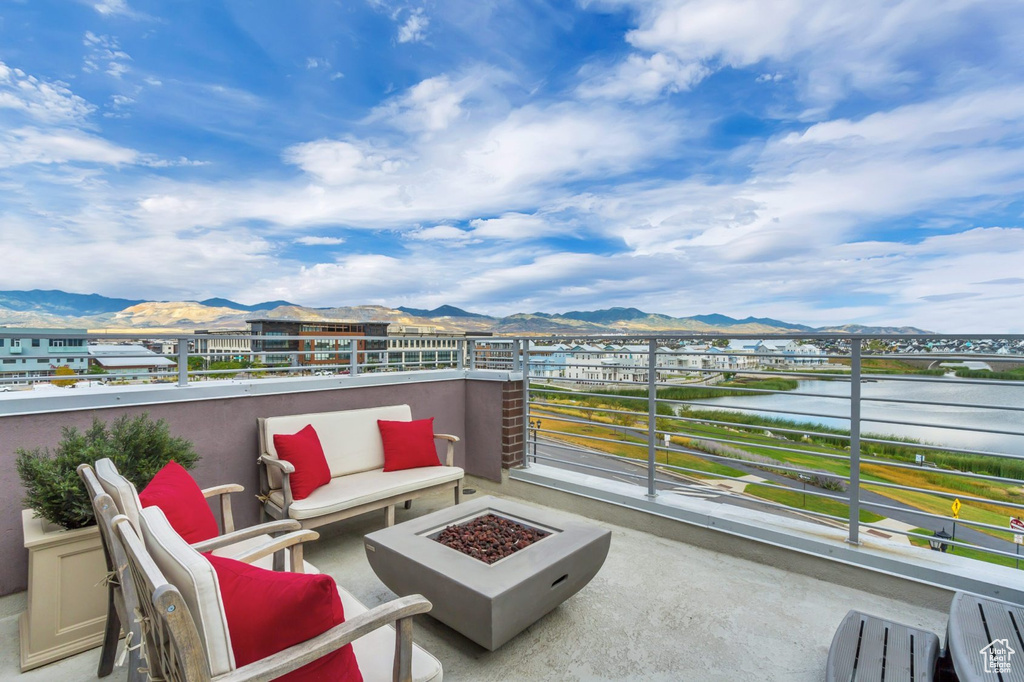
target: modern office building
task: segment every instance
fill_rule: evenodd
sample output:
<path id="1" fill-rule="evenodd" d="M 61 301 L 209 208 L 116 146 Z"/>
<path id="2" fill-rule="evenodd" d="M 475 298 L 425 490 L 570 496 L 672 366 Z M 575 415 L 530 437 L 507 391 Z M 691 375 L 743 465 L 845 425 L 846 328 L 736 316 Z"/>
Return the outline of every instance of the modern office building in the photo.
<path id="1" fill-rule="evenodd" d="M 88 356 L 85 337 L 87 329 L 51 328 L 0 327 L 0 385 L 27 383 L 30 378 L 52 376 L 58 367 L 66 366 L 78 373 L 88 368 Z"/>
<path id="2" fill-rule="evenodd" d="M 197 337 L 194 341 L 193 352 L 212 362 L 249 359 L 251 348 L 251 341 L 246 337 L 251 333 L 247 330 L 219 330 L 215 331 L 205 330 L 194 330 Z"/>
<path id="3" fill-rule="evenodd" d="M 456 365 L 458 361 L 459 339 L 465 339 L 465 332 L 439 332 L 434 325 L 393 325 L 388 329 L 388 368 L 395 370 L 411 370 Z"/>
<path id="4" fill-rule="evenodd" d="M 291 337 L 310 337 L 277 340 L 265 339 L 253 339 L 251 345 L 252 351 L 258 354 L 257 360 L 268 365 L 314 366 L 329 365 L 346 365 L 351 361 L 354 342 L 359 364 L 385 364 L 387 356 L 387 340 L 383 338 L 359 340 L 359 337 L 387 337 L 389 322 L 318 321 L 279 319 L 247 319 L 252 335 Z"/>

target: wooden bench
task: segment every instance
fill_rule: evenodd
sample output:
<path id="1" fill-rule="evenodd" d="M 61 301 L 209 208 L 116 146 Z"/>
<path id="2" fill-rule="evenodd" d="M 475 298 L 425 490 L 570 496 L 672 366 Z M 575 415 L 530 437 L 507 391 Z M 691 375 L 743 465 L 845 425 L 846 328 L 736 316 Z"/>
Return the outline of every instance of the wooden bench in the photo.
<path id="1" fill-rule="evenodd" d="M 448 442 L 444 465 L 385 472 L 383 445 L 376 420 L 411 421 L 411 409 L 407 404 L 362 409 L 260 418 L 258 422 L 260 453 L 260 498 L 263 503 L 262 512 L 275 519 L 293 519 L 308 529 L 375 510 L 386 509 L 386 526 L 394 525 L 394 506 L 433 492 L 446 490 L 454 492 L 454 503 L 459 501 L 463 469 L 453 466 L 454 445 L 459 439 L 452 435 L 434 434 L 434 438 Z M 288 462 L 277 458 L 273 435 L 295 433 L 311 424 L 318 434 L 332 476 L 331 481 L 301 500 L 294 500 L 288 478 L 295 468 Z"/>
<path id="2" fill-rule="evenodd" d="M 828 682 L 928 682 L 935 680 L 940 648 L 938 636 L 931 632 L 851 610 L 842 621 L 833 638 L 827 659 L 826 678 Z"/>

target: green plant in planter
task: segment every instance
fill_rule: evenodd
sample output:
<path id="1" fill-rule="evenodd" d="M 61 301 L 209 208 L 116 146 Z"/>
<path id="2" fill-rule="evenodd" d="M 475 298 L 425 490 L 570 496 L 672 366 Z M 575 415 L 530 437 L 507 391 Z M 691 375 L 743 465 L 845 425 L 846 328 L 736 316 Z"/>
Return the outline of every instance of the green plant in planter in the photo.
<path id="1" fill-rule="evenodd" d="M 74 427 L 63 427 L 61 440 L 52 454 L 49 449 L 17 450 L 17 469 L 26 493 L 24 504 L 35 511 L 36 515 L 67 529 L 81 528 L 95 523 L 90 499 L 75 469 L 82 463 L 92 464 L 99 459 L 110 458 L 121 473 L 141 491 L 166 463 L 173 460 L 187 469 L 192 468 L 199 459 L 190 441 L 171 435 L 165 420 L 152 421 L 147 412 L 134 418 L 124 415 L 109 425 L 95 418 L 91 427 L 83 433 Z"/>

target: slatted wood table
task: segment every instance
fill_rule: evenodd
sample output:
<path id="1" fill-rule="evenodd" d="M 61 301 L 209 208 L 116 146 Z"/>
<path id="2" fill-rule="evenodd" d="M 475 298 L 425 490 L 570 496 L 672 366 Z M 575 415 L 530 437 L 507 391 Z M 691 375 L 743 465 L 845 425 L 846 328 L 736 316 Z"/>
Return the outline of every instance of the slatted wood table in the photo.
<path id="1" fill-rule="evenodd" d="M 939 649 L 939 639 L 934 633 L 859 612 L 851 609 L 835 633 L 827 660 L 826 675 L 827 682 L 932 682 L 935 678 Z"/>
<path id="2" fill-rule="evenodd" d="M 1024 606 L 958 591 L 951 604 L 946 645 L 958 679 L 962 682 L 1024 682 Z"/>

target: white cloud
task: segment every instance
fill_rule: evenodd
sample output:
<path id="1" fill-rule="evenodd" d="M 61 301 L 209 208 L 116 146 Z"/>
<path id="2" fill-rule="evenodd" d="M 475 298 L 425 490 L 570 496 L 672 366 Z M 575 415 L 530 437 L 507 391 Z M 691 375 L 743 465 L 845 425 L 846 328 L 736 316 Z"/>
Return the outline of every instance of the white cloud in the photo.
<path id="1" fill-rule="evenodd" d="M 299 144 L 285 150 L 283 157 L 286 162 L 297 165 L 320 181 L 330 185 L 340 185 L 377 178 L 394 173 L 403 167 L 404 162 L 395 157 L 390 150 L 376 149 L 368 144 L 333 140 L 320 140 L 312 142 Z"/>
<path id="2" fill-rule="evenodd" d="M 130 69 L 127 63 L 132 58 L 121 49 L 117 40 L 113 37 L 95 34 L 88 30 L 84 37 L 83 43 L 89 50 L 83 61 L 83 71 L 89 73 L 101 70 L 113 77 L 119 79 Z"/>
<path id="3" fill-rule="evenodd" d="M 1013 10 L 1013 3 L 972 0 L 866 0 L 854 4 L 843 0 L 778 0 L 770 3 L 759 0 L 615 0 L 598 4 L 625 5 L 635 9 L 638 25 L 627 34 L 627 41 L 643 55 L 670 55 L 678 64 L 699 75 L 704 67 L 715 69 L 725 67 L 742 68 L 783 65 L 794 74 L 805 103 L 828 107 L 854 90 L 891 94 L 893 89 L 926 80 L 922 73 L 943 61 L 929 58 L 934 53 L 947 53 L 958 35 L 971 35 L 982 25 L 989 34 L 988 50 L 1001 52 L 1007 77 L 1022 65 L 1015 37 L 1024 26 L 1024 15 Z M 642 74 L 640 57 L 634 53 L 609 76 L 610 83 L 624 89 L 616 74 Z M 646 76 L 656 82 L 659 70 Z M 662 71 L 660 77 L 667 78 L 671 71 Z M 768 72 L 775 81 L 777 72 Z"/>
<path id="4" fill-rule="evenodd" d="M 295 242 L 306 246 L 333 246 L 345 243 L 345 239 L 337 237 L 313 236 L 304 236 L 296 239 Z"/>
<path id="5" fill-rule="evenodd" d="M 404 24 L 399 27 L 397 37 L 398 43 L 418 42 L 423 41 L 426 36 L 426 30 L 429 25 L 429 19 L 424 13 L 422 7 L 411 11 Z"/>
<path id="6" fill-rule="evenodd" d="M 423 228 L 407 233 L 407 238 L 420 241 L 444 241 L 448 242 L 465 240 L 469 238 L 470 233 L 453 226 L 447 225 L 439 225 L 427 228 Z"/>
<path id="7" fill-rule="evenodd" d="M 510 212 L 495 218 L 485 219 L 475 219 L 470 222 L 473 236 L 478 238 L 504 240 L 526 240 L 556 235 L 556 229 L 551 227 L 541 216 Z"/>
<path id="8" fill-rule="evenodd" d="M 710 74 L 711 70 L 699 62 L 681 62 L 673 56 L 662 53 L 657 53 L 645 58 L 637 54 L 630 55 L 610 72 L 592 77 L 579 86 L 578 93 L 583 97 L 592 98 L 630 99 L 639 102 L 648 102 L 666 92 L 673 93 L 688 90 Z M 588 68 L 585 73 L 593 70 Z"/>
<path id="9" fill-rule="evenodd" d="M 99 13 L 103 15 L 125 15 L 132 16 L 134 13 L 128 5 L 126 0 L 101 0 L 93 5 L 93 8 Z"/>
<path id="10" fill-rule="evenodd" d="M 72 130 L 52 131 L 43 131 L 33 128 L 21 128 L 3 132 L 0 136 L 0 167 L 8 167 L 32 163 L 49 164 L 82 163 L 94 163 L 118 166 L 135 163 L 141 158 L 138 152 L 116 145 L 98 137 L 79 131 Z"/>
<path id="11" fill-rule="evenodd" d="M 19 69 L 11 67 L 0 61 L 0 108 L 17 111 L 40 123 L 79 123 L 95 110 L 94 106 L 72 92 L 66 83 L 58 81 L 46 81 L 27 74 Z"/>

